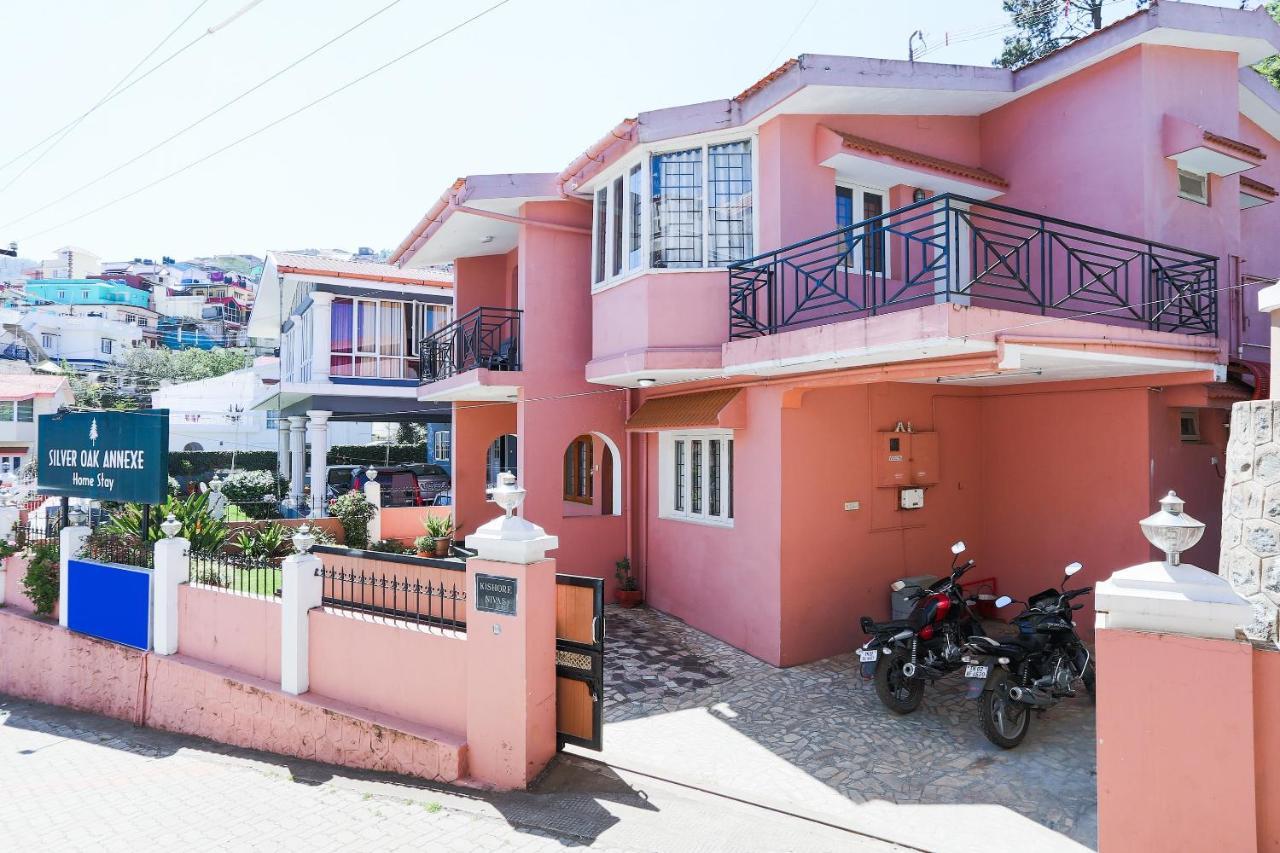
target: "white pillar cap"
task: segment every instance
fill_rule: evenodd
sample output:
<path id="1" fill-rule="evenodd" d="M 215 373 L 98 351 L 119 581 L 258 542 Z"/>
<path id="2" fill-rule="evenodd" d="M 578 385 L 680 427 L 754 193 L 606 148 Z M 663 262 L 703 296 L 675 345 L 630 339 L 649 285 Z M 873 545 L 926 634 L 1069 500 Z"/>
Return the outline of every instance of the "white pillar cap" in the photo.
<path id="1" fill-rule="evenodd" d="M 1179 634 L 1209 638 L 1236 639 L 1238 627 L 1249 624 L 1252 619 L 1252 607 L 1246 600 L 1234 592 L 1226 579 L 1195 566 L 1153 561 L 1118 571 L 1095 587 L 1096 627 Z"/>

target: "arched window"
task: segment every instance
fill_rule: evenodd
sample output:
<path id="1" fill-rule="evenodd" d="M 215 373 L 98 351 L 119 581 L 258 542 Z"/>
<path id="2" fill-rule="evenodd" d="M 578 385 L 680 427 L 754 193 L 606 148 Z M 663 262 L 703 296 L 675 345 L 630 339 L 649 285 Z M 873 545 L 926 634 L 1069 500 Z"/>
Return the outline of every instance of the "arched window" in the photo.
<path id="1" fill-rule="evenodd" d="M 196 442 L 189 442 L 183 447 L 184 451 L 193 452 L 203 451 L 204 449 L 200 443 Z"/>
<path id="2" fill-rule="evenodd" d="M 564 500 L 587 505 L 592 505 L 594 492 L 593 473 L 593 437 L 587 433 L 575 438 L 567 447 L 564 455 L 563 496 Z"/>

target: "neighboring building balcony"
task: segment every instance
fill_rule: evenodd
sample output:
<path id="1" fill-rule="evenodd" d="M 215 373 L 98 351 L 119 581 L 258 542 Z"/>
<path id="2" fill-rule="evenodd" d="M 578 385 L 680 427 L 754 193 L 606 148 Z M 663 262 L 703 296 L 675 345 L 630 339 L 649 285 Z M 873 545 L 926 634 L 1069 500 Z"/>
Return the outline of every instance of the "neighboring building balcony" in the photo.
<path id="1" fill-rule="evenodd" d="M 510 308 L 478 307 L 423 339 L 420 346 L 420 385 L 418 395 L 419 400 L 443 401 L 464 400 L 508 400 L 516 397 L 522 384 L 521 341 L 520 335 L 522 311 Z"/>
<path id="2" fill-rule="evenodd" d="M 14 343 L 10 343 L 0 348 L 0 359 L 26 362 L 30 360 L 30 352 L 28 348 Z"/>
<path id="3" fill-rule="evenodd" d="M 1225 360 L 1218 332 L 1217 257 L 961 196 L 946 193 L 732 265 L 728 277 L 728 340 L 723 349 L 723 372 L 730 375 L 785 375 L 889 364 L 903 381 L 940 381 L 938 359 L 968 359 L 969 367 L 953 364 L 956 376 L 982 384 L 1114 377 L 1167 373 L 1221 374 Z"/>

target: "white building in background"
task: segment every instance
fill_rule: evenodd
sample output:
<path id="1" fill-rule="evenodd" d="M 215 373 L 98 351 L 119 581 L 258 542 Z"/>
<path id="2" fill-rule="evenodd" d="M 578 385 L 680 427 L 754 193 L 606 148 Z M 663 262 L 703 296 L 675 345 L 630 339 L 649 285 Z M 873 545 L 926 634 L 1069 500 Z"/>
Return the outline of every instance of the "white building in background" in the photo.
<path id="1" fill-rule="evenodd" d="M 134 323 L 111 319 L 98 312 L 72 314 L 62 313 L 68 306 L 43 306 L 27 311 L 0 307 L 0 329 L 22 329 L 22 342 L 33 350 L 36 362 L 42 361 L 40 352 L 49 360 L 58 363 L 65 362 L 81 370 L 101 369 L 120 360 L 129 349 L 145 345 L 144 330 Z"/>
<path id="2" fill-rule="evenodd" d="M 252 409 L 253 402 L 269 395 L 273 386 L 264 381 L 274 374 L 275 359 L 260 359 L 255 366 L 208 379 L 164 386 L 152 394 L 152 407 L 170 410 L 170 450 L 278 451 L 281 429 L 276 409 Z M 331 444 L 370 444 L 372 436 L 370 423 L 336 422 L 330 424 Z"/>
<path id="3" fill-rule="evenodd" d="M 0 479 L 35 459 L 34 453 L 38 452 L 38 416 L 55 412 L 62 406 L 70 406 L 74 401 L 74 395 L 67 379 L 63 376 L 6 374 L 0 377 Z"/>
<path id="4" fill-rule="evenodd" d="M 66 246 L 56 250 L 54 258 L 41 261 L 41 277 L 47 279 L 77 279 L 102 274 L 102 265 L 100 256 L 86 249 L 72 246 Z"/>

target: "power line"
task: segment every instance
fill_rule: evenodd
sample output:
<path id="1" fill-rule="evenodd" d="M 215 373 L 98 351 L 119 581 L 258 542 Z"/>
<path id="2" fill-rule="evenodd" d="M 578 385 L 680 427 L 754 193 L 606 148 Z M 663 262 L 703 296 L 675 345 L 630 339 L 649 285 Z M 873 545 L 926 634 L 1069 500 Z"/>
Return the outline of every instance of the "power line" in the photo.
<path id="1" fill-rule="evenodd" d="M 25 241 L 73 223 L 120 203 L 179 175 L 279 125 L 404 60 L 511 2 L 513 0 L 500 0 L 490 6 L 384 63 L 296 109 L 155 180 L 84 213 L 22 238 Z"/>
<path id="2" fill-rule="evenodd" d="M 144 158 L 207 121 L 233 105 L 324 50 L 403 1 L 393 0 L 386 5 L 241 93 L 230 100 L 142 152 L 59 197 L 0 226 L 6 228 L 30 218 L 78 194 Z"/>
<path id="3" fill-rule="evenodd" d="M 83 114 L 62 127 L 54 131 L 39 142 L 0 166 L 2 170 L 50 140 L 58 137 L 49 147 L 36 158 L 36 163 L 64 137 L 89 115 L 151 75 L 205 38 L 218 32 L 262 2 L 262 0 L 251 0 L 245 6 L 218 24 L 210 27 L 198 36 L 141 75 L 122 87 L 111 92 Z M 0 190 L 1 193 L 34 164 L 34 161 L 26 167 L 13 179 Z M 182 23 L 184 23 L 208 1 L 203 0 Z M 168 40 L 170 33 L 161 44 Z M 136 70 L 137 65 L 130 73 Z"/>
<path id="4" fill-rule="evenodd" d="M 780 46 L 773 56 L 769 63 L 770 68 L 775 67 L 780 57 L 783 53 L 815 9 L 820 0 L 813 0 L 807 11 L 806 10 L 788 36 Z"/>

